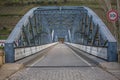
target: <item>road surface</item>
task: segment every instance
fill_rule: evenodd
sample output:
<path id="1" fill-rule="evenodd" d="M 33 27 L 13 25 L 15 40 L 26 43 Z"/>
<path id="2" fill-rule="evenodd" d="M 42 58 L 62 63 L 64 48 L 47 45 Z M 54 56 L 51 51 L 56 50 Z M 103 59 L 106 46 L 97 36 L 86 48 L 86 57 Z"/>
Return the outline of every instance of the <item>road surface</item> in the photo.
<path id="1" fill-rule="evenodd" d="M 87 61 L 81 57 L 77 55 L 76 54 L 74 51 L 64 44 L 58 44 L 49 51 L 41 58 L 37 60 L 37 61 L 32 64 L 25 66 L 27 67 L 19 71 L 10 77 L 9 80 L 118 80 L 118 79 L 109 73 L 100 68 L 99 67 L 92 64 L 91 64 Z"/>

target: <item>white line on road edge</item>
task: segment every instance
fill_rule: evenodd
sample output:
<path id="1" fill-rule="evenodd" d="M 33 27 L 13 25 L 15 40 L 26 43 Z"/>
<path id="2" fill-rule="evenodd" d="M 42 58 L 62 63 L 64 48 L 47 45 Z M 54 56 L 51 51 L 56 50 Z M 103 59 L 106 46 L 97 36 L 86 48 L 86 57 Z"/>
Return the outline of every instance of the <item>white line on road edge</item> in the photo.
<path id="1" fill-rule="evenodd" d="M 36 61 L 32 64 L 29 66 L 33 66 L 44 58 L 46 56 L 42 56 L 41 58 Z M 29 68 L 25 69 L 27 70 L 31 69 Z"/>
<path id="2" fill-rule="evenodd" d="M 84 59 L 78 55 L 74 52 L 74 54 L 87 64 L 90 66 L 92 65 L 89 63 Z"/>
<path id="3" fill-rule="evenodd" d="M 74 54 L 76 56 L 82 60 L 83 61 L 90 66 L 93 66 L 91 64 L 84 59 L 78 55 L 72 50 L 72 51 Z M 94 67 L 90 67 L 93 69 L 94 69 Z"/>

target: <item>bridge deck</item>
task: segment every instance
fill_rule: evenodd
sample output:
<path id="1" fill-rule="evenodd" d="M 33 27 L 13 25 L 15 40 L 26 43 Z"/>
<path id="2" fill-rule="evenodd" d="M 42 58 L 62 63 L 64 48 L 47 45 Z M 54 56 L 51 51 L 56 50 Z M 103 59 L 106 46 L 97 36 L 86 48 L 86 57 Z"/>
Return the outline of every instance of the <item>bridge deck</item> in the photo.
<path id="1" fill-rule="evenodd" d="M 49 55 L 44 56 L 44 59 L 43 59 L 34 65 L 37 66 L 87 66 L 89 65 L 85 63 L 82 59 L 82 58 L 74 54 L 77 54 L 64 44 L 59 44 L 56 46 L 47 53 Z"/>
<path id="2" fill-rule="evenodd" d="M 20 71 L 10 77 L 10 80 L 119 80 L 117 79 L 112 75 L 108 73 L 100 68 L 89 63 L 81 57 L 77 56 L 75 52 L 64 44 L 58 44 L 49 51 L 48 50 L 47 55 L 44 56 L 31 65 L 27 65 L 27 67 Z"/>

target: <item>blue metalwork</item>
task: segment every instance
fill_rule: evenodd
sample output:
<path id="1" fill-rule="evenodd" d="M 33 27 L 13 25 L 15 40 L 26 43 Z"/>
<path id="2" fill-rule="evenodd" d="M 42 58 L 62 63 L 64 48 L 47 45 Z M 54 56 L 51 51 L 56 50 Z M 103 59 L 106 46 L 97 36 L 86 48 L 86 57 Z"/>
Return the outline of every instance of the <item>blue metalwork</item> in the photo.
<path id="1" fill-rule="evenodd" d="M 48 6 L 46 7 L 37 7 L 30 10 L 18 23 L 8 38 L 5 44 L 6 60 L 6 62 L 14 62 L 14 48 L 18 47 L 33 46 L 46 44 L 58 41 L 58 38 L 63 38 L 68 42 L 79 44 L 90 46 L 108 47 L 108 61 L 117 61 L 117 47 L 115 38 L 112 35 L 106 26 L 96 14 L 90 9 L 86 7 L 82 6 L 70 6 L 72 7 L 63 6 L 57 7 L 53 6 L 53 7 Z M 8 46 L 11 45 L 13 46 Z M 12 49 L 9 49 L 10 48 Z"/>

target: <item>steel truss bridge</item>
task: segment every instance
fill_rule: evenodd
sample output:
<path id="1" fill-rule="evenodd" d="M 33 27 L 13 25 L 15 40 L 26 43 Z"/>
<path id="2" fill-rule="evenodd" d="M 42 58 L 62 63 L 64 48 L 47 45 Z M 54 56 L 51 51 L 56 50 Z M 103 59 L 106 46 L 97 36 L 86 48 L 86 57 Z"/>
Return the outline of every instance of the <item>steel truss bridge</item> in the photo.
<path id="1" fill-rule="evenodd" d="M 32 9 L 24 15 L 22 19 L 18 22 L 14 29 L 8 38 L 5 44 L 5 53 L 6 61 L 7 63 L 12 62 L 13 62 L 22 58 L 28 56 L 37 52 L 40 51 L 41 46 L 47 46 L 51 44 L 53 45 L 60 39 L 58 38 L 63 38 L 66 44 L 69 45 L 75 46 L 88 53 L 92 54 L 108 61 L 117 61 L 117 43 L 115 39 L 106 26 L 102 21 L 92 10 L 87 7 L 81 6 L 58 6 L 60 7 L 55 6 L 51 7 L 50 6 L 47 6 L 43 7 L 36 7 Z M 27 52 L 30 51 L 31 49 L 31 52 Z"/>

